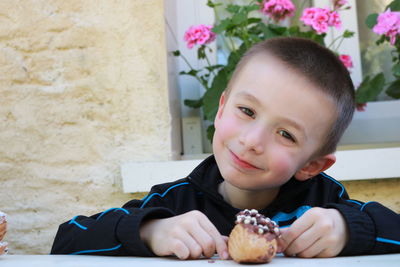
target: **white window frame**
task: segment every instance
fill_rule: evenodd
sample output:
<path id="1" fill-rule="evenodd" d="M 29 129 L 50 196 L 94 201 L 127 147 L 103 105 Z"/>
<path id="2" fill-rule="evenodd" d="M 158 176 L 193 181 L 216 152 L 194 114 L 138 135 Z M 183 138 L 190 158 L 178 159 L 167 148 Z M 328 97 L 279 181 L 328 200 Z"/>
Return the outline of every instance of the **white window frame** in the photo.
<path id="1" fill-rule="evenodd" d="M 361 180 L 389 178 L 393 178 L 400 177 L 400 169 L 398 166 L 400 155 L 400 148 L 386 148 L 338 151 L 336 154 L 337 162 L 330 168 L 325 173 L 340 181 Z M 173 181 L 182 178 L 187 177 L 191 172 L 203 159 L 196 159 L 194 160 L 168 161 L 160 162 L 133 162 L 122 164 L 121 169 L 121 173 L 123 180 L 123 189 L 125 193 L 138 192 L 145 192 L 150 190 L 152 185 Z"/>

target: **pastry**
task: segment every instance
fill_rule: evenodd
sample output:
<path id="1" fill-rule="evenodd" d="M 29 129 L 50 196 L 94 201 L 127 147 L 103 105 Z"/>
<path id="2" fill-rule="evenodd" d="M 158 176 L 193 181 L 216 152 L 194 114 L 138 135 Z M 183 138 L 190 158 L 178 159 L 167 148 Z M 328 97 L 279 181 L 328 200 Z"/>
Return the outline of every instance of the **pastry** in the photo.
<path id="1" fill-rule="evenodd" d="M 280 236 L 279 228 L 275 222 L 261 214 L 255 209 L 249 210 L 247 209 L 240 212 L 236 216 L 235 226 L 229 235 L 228 246 L 229 253 L 233 260 L 239 263 L 263 263 L 270 262 L 275 255 L 277 250 L 277 240 Z"/>

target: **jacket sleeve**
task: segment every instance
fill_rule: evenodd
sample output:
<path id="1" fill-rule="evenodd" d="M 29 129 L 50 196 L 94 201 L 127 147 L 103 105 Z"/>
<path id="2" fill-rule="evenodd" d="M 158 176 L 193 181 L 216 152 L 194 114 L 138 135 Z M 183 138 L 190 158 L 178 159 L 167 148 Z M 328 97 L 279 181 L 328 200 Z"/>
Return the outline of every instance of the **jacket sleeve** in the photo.
<path id="1" fill-rule="evenodd" d="M 365 203 L 358 201 L 349 199 L 347 194 L 344 190 L 336 203 L 327 204 L 326 207 L 331 208 L 336 208 L 344 217 L 348 227 L 349 233 L 349 240 L 345 247 L 339 255 L 360 255 L 375 254 L 400 253 L 400 214 L 398 214 L 377 202 L 369 202 Z"/>
<path id="2" fill-rule="evenodd" d="M 60 225 L 51 250 L 51 254 L 82 254 L 123 256 L 129 255 L 134 256 L 155 256 L 142 241 L 139 234 L 139 229 L 142 222 L 147 219 L 164 218 L 174 216 L 173 205 L 173 201 L 154 197 L 149 202 L 149 196 L 141 200 L 133 200 L 127 203 L 121 208 L 113 208 L 89 217 L 79 215 Z M 158 186 L 154 186 L 148 195 L 156 195 L 163 189 Z"/>

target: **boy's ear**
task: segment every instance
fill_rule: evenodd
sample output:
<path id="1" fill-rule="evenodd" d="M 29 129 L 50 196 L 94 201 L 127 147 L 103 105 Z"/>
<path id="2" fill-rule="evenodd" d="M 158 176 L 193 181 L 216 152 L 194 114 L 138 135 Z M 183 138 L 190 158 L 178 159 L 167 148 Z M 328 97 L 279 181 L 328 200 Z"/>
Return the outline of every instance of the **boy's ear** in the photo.
<path id="1" fill-rule="evenodd" d="M 221 117 L 224 105 L 225 105 L 226 98 L 225 91 L 221 94 L 221 96 L 220 97 L 218 109 L 215 119 L 216 122 L 220 117 Z"/>
<path id="2" fill-rule="evenodd" d="M 334 154 L 329 154 L 327 155 L 326 155 L 310 161 L 301 169 L 294 174 L 295 178 L 300 181 L 304 181 L 326 170 L 332 166 L 336 161 L 336 158 Z"/>

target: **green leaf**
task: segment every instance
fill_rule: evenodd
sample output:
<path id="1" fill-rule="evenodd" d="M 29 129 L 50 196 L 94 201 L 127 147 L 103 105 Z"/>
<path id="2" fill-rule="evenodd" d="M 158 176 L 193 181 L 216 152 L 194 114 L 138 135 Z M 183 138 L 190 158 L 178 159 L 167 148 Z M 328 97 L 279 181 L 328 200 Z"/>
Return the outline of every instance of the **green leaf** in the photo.
<path id="1" fill-rule="evenodd" d="M 395 81 L 391 83 L 389 87 L 388 88 L 387 87 L 386 94 L 396 99 L 400 99 L 400 80 L 395 80 Z"/>
<path id="2" fill-rule="evenodd" d="M 233 14 L 237 13 L 238 11 L 239 13 L 240 7 L 241 6 L 229 4 L 226 8 L 227 11 Z"/>
<path id="3" fill-rule="evenodd" d="M 256 4 L 251 5 L 243 7 L 245 8 L 245 9 L 248 13 L 252 11 L 259 10 L 260 8 L 260 6 Z"/>
<path id="4" fill-rule="evenodd" d="M 224 67 L 224 65 L 218 64 L 214 65 L 204 67 L 210 72 L 211 72 L 217 69 Z"/>
<path id="5" fill-rule="evenodd" d="M 192 108 L 201 108 L 199 107 L 203 106 L 203 99 L 201 98 L 199 99 L 194 100 L 190 99 L 185 99 L 184 102 L 185 105 Z"/>
<path id="6" fill-rule="evenodd" d="M 220 6 L 223 4 L 221 3 L 214 3 L 210 0 L 207 1 L 207 6 L 211 7 L 212 8 L 216 8 L 214 7 Z"/>
<path id="7" fill-rule="evenodd" d="M 286 27 L 278 26 L 279 25 L 270 24 L 269 26 L 272 31 L 279 35 L 283 35 L 286 31 L 287 33 L 287 29 Z"/>
<path id="8" fill-rule="evenodd" d="M 383 91 L 385 83 L 385 79 L 383 73 L 380 73 L 375 76 L 372 79 L 368 76 L 363 80 L 356 92 L 356 102 L 359 103 L 365 103 L 370 102 L 376 100 L 377 96 Z"/>
<path id="9" fill-rule="evenodd" d="M 207 129 L 207 139 L 210 140 L 211 144 L 212 142 L 215 131 L 215 127 L 213 123 L 212 125 L 210 125 Z"/>
<path id="10" fill-rule="evenodd" d="M 318 34 L 314 32 L 312 32 L 312 34 L 310 38 L 311 39 L 320 44 L 324 46 L 325 46 L 324 37 L 325 39 L 326 33 L 322 34 Z"/>
<path id="11" fill-rule="evenodd" d="M 174 50 L 176 51 L 172 51 L 172 54 L 175 56 L 180 56 L 181 54 L 179 50 Z"/>
<path id="12" fill-rule="evenodd" d="M 211 85 L 210 89 L 206 91 L 203 97 L 203 102 L 204 104 L 203 108 L 204 114 L 206 119 L 213 122 L 218 109 L 219 101 L 221 95 L 224 90 L 226 89 L 228 81 L 228 74 L 225 67 L 224 69 L 223 69 L 221 69 L 215 77 Z"/>
<path id="13" fill-rule="evenodd" d="M 208 85 L 209 77 L 208 79 L 209 74 L 204 74 L 206 75 L 203 75 L 199 77 L 201 81 L 201 85 L 207 90 L 209 89 Z"/>
<path id="14" fill-rule="evenodd" d="M 205 49 L 206 47 L 205 45 L 201 45 L 197 52 L 197 55 L 198 59 L 205 59 L 206 57 Z"/>
<path id="15" fill-rule="evenodd" d="M 393 13 L 394 10 L 395 11 L 400 11 L 400 0 L 395 0 L 391 2 L 385 9 L 386 11 L 389 7 Z"/>
<path id="16" fill-rule="evenodd" d="M 249 36 L 252 43 L 257 43 L 263 40 L 256 34 L 250 34 Z"/>
<path id="17" fill-rule="evenodd" d="M 229 19 L 225 19 L 223 20 L 218 24 L 212 28 L 212 31 L 217 34 L 219 34 L 226 30 L 231 24 L 231 20 Z"/>
<path id="18" fill-rule="evenodd" d="M 376 13 L 368 15 L 365 21 L 366 24 L 368 28 L 372 29 L 375 25 L 376 25 L 377 21 L 378 14 Z"/>
<path id="19" fill-rule="evenodd" d="M 191 69 L 191 70 L 187 72 L 183 71 L 179 72 L 180 75 L 188 75 L 193 76 L 195 77 L 199 71 L 197 70 Z"/>
<path id="20" fill-rule="evenodd" d="M 237 13 L 233 15 L 232 20 L 233 24 L 239 25 L 246 21 L 247 19 L 247 14 L 242 12 L 238 13 Z"/>
<path id="21" fill-rule="evenodd" d="M 392 67 L 392 71 L 393 75 L 399 78 L 400 78 L 400 63 L 397 64 L 396 64 Z"/>
<path id="22" fill-rule="evenodd" d="M 248 22 L 248 24 L 258 23 L 262 21 L 260 18 L 249 18 L 247 22 Z"/>
<path id="23" fill-rule="evenodd" d="M 300 37 L 310 39 L 324 46 L 325 46 L 324 39 L 324 38 L 326 34 L 320 34 L 320 35 L 313 31 L 301 31 L 299 27 L 298 26 L 294 26 L 290 28 L 289 29 L 289 33 L 288 31 L 289 36 L 296 37 Z"/>
<path id="24" fill-rule="evenodd" d="M 288 31 L 291 36 L 300 36 L 301 33 L 300 28 L 299 26 L 293 26 L 289 28 Z"/>
<path id="25" fill-rule="evenodd" d="M 345 30 L 343 34 L 344 39 L 345 38 L 349 38 L 353 37 L 355 33 L 351 31 Z"/>
<path id="26" fill-rule="evenodd" d="M 283 34 L 278 31 L 277 33 L 277 29 L 272 28 L 271 25 L 260 24 L 261 28 L 261 29 L 263 33 L 264 37 L 263 39 L 268 39 L 276 37 L 282 35 L 280 34 Z"/>
<path id="27" fill-rule="evenodd" d="M 244 43 L 242 43 L 240 47 L 235 52 L 231 52 L 231 53 L 228 58 L 228 62 L 226 67 L 226 71 L 229 72 L 233 71 L 239 61 L 243 55 L 247 50 L 246 44 Z"/>

